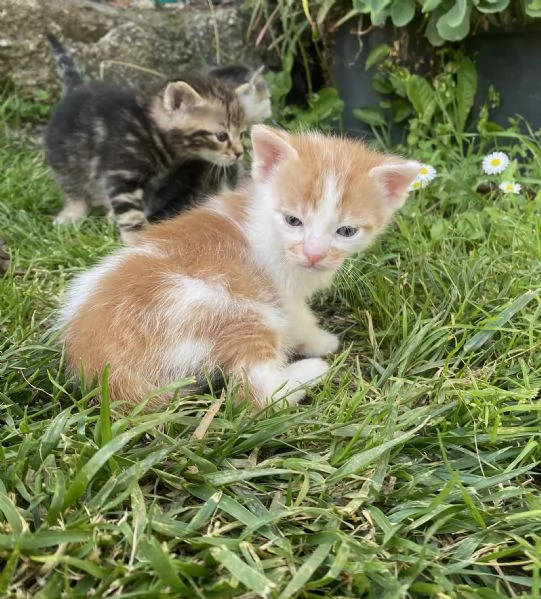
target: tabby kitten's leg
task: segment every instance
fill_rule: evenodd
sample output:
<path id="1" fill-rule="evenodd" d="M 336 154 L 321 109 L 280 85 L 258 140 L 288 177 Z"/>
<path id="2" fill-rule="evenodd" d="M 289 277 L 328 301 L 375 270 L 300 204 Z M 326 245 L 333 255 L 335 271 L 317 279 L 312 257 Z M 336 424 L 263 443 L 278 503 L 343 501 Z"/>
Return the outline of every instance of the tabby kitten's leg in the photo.
<path id="1" fill-rule="evenodd" d="M 110 179 L 107 186 L 110 205 L 119 229 L 121 239 L 124 244 L 129 245 L 133 244 L 136 240 L 141 232 L 147 224 L 147 220 L 144 213 L 143 190 L 143 185 L 141 180 L 126 179 L 115 176 Z"/>
<path id="2" fill-rule="evenodd" d="M 69 196 L 66 196 L 64 207 L 62 209 L 55 217 L 53 221 L 54 225 L 70 224 L 74 224 L 83 219 L 89 214 L 90 207 L 85 199 L 78 198 L 76 199 Z"/>
<path id="3" fill-rule="evenodd" d="M 298 353 L 305 356 L 318 357 L 333 353 L 339 348 L 339 340 L 338 336 L 331 333 L 320 328 L 316 317 L 308 306 L 303 302 L 299 302 L 291 309 L 290 318 L 290 328 L 289 332 L 296 347 L 295 348 Z"/>

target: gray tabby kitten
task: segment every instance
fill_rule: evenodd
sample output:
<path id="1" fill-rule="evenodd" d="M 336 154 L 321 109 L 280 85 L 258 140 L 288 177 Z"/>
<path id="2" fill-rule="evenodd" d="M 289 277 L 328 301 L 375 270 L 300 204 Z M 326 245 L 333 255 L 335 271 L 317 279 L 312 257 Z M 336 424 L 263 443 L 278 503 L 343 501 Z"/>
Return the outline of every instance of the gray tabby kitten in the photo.
<path id="1" fill-rule="evenodd" d="M 66 129 L 58 126 L 64 117 L 60 105 L 58 118 L 51 121 L 46 140 L 46 154 L 67 194 L 66 206 L 56 218 L 55 223 L 74 222 L 87 214 L 91 206 L 106 206 L 113 212 L 120 226 L 122 239 L 128 243 L 144 225 L 146 220 L 155 221 L 172 216 L 226 187 L 234 188 L 243 174 L 242 161 L 238 159 L 228 165 L 212 154 L 200 152 L 197 140 L 183 148 L 182 157 L 175 156 L 169 168 L 159 164 L 158 172 L 146 176 L 142 186 L 135 190 L 136 198 L 132 195 L 129 199 L 115 200 L 104 198 L 103 188 L 96 193 L 100 185 L 93 183 L 83 193 L 83 198 L 77 196 L 78 178 L 73 176 L 73 167 L 63 158 L 69 158 L 69 151 L 58 157 L 58 133 L 72 134 L 79 133 L 72 128 Z M 256 73 L 241 65 L 229 65 L 210 69 L 207 76 L 209 81 L 218 79 L 237 94 L 249 122 L 259 122 L 269 117 L 271 113 L 269 92 L 260 68 Z M 63 88 L 71 99 L 70 92 L 82 85 L 83 81 L 76 63 L 68 51 L 52 34 L 48 33 L 47 38 L 51 46 L 59 78 Z M 114 126 L 108 129 L 122 136 L 122 132 L 114 121 Z M 115 85 L 114 96 L 118 96 L 118 87 Z M 81 169 L 80 174 L 87 174 L 87 170 Z M 230 136 L 232 131 L 222 131 Z M 87 148 L 92 152 L 94 148 Z"/>
<path id="2" fill-rule="evenodd" d="M 195 159 L 182 164 L 159 183 L 157 187 L 150 190 L 146 201 L 148 221 L 155 222 L 175 216 L 188 208 L 199 204 L 208 197 L 224 190 L 224 188 L 234 189 L 243 177 L 244 173 L 242 162 L 238 161 L 232 166 L 220 168 L 209 162 Z M 232 64 L 208 69 L 208 75 L 217 78 L 237 93 L 243 106 L 248 124 L 256 124 L 262 122 L 271 116 L 271 104 L 269 90 L 262 75 L 263 67 L 254 72 L 245 66 Z"/>
<path id="3" fill-rule="evenodd" d="M 237 93 L 213 77 L 187 73 L 181 77 L 161 83 L 153 90 L 140 94 L 131 88 L 95 81 L 69 90 L 55 110 L 45 132 L 45 155 L 66 195 L 65 206 L 55 219 L 56 223 L 73 223 L 86 216 L 93 205 L 103 207 L 112 212 L 119 227 L 122 241 L 129 244 L 145 226 L 145 191 L 172 173 L 186 160 L 197 159 L 222 167 L 230 167 L 240 160 L 243 154 L 242 136 L 246 133 L 244 110 Z"/>

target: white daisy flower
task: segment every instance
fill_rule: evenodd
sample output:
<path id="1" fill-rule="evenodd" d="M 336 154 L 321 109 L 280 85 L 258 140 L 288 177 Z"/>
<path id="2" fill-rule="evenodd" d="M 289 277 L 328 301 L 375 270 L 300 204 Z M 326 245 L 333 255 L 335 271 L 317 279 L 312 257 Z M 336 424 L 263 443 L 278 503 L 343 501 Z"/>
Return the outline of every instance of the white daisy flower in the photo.
<path id="1" fill-rule="evenodd" d="M 494 152 L 484 157 L 482 164 L 483 172 L 490 175 L 503 173 L 502 172 L 506 169 L 509 164 L 509 157 L 505 153 L 501 152 Z"/>
<path id="2" fill-rule="evenodd" d="M 420 181 L 426 185 L 436 177 L 436 172 L 435 168 L 430 165 L 426 164 L 422 164 L 419 173 L 417 177 Z"/>
<path id="3" fill-rule="evenodd" d="M 426 183 L 424 183 L 418 178 L 417 178 L 408 186 L 408 191 L 414 191 L 426 186 Z"/>
<path id="4" fill-rule="evenodd" d="M 499 185 L 499 189 L 505 193 L 510 194 L 514 194 L 516 195 L 520 193 L 521 189 L 521 185 L 517 183 L 509 182 L 503 182 Z"/>

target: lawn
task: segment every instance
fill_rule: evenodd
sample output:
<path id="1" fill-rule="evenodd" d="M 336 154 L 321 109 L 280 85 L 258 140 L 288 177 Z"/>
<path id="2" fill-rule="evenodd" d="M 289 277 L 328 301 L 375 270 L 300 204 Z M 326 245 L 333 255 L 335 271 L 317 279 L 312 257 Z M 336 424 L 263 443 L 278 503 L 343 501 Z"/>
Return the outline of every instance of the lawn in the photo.
<path id="1" fill-rule="evenodd" d="M 25 134 L 0 131 L 0 234 L 8 257 L 0 289 L 0 597 L 41 599 L 87 597 L 314 598 L 537 598 L 541 596 L 541 402 L 541 194 L 541 152 L 534 136 L 510 132 L 496 139 L 499 148 L 521 161 L 513 177 L 524 186 L 521 195 L 503 194 L 497 187 L 499 178 L 483 176 L 480 163 L 485 152 L 476 139 L 442 147 L 441 140 L 420 144 L 414 156 L 435 166 L 439 176 L 425 188 L 415 192 L 393 226 L 371 250 L 345 266 L 331 293 L 315 301 L 324 323 L 344 338 L 330 378 L 299 407 L 270 409 L 261 415 L 233 405 L 227 394 L 213 420 L 199 425 L 216 398 L 206 395 L 177 401 L 166 414 L 113 417 L 110 404 L 93 405 L 94 388 L 81 388 L 63 372 L 61 349 L 46 335 L 61 293 L 71 276 L 118 246 L 115 231 L 102 217 L 92 217 L 76 228 L 52 228 L 51 219 L 62 199 L 36 147 L 29 146 Z"/>

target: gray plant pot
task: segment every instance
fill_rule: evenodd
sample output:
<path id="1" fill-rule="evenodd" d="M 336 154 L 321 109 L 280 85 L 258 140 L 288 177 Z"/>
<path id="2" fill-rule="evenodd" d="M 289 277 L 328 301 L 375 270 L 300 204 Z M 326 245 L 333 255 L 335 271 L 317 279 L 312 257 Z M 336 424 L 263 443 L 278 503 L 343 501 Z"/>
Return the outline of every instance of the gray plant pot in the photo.
<path id="1" fill-rule="evenodd" d="M 471 36 L 464 41 L 463 46 L 467 54 L 471 56 L 477 65 L 479 80 L 479 88 L 477 102 L 478 107 L 486 100 L 490 83 L 500 95 L 500 106 L 491 111 L 491 120 L 503 126 L 509 126 L 508 118 L 518 114 L 526 120 L 534 130 L 541 128 L 541 27 L 510 28 L 495 29 Z"/>

